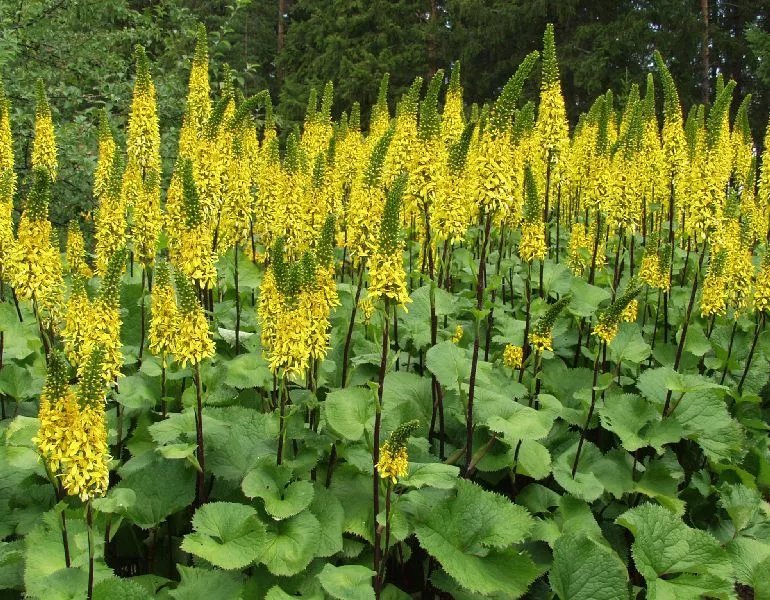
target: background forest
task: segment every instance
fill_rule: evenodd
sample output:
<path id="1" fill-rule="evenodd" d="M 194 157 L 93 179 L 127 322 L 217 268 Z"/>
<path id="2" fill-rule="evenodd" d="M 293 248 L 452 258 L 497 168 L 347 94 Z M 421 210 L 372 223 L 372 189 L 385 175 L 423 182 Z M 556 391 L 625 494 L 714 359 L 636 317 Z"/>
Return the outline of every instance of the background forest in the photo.
<path id="1" fill-rule="evenodd" d="M 429 75 L 459 59 L 468 104 L 493 98 L 540 37 L 547 22 L 553 22 L 559 46 L 562 86 L 572 124 L 599 94 L 611 88 L 622 109 L 632 81 L 641 81 L 653 65 L 652 52 L 657 48 L 667 60 L 685 107 L 709 100 L 709 83 L 718 72 L 736 81 L 738 96 L 752 95 L 750 117 L 754 138 L 760 140 L 770 107 L 770 0 L 164 0 L 0 0 L 0 67 L 13 111 L 11 116 L 21 180 L 28 174 L 36 79 L 43 78 L 50 97 L 60 148 L 61 176 L 50 218 L 60 226 L 78 214 L 83 219 L 92 208 L 91 181 L 96 160 L 97 112 L 104 107 L 122 130 L 131 93 L 131 53 L 136 42 L 146 46 L 158 88 L 165 174 L 169 174 L 174 162 L 196 24 L 203 23 L 209 32 L 214 70 L 228 63 L 247 97 L 267 87 L 277 105 L 279 125 L 284 134 L 301 122 L 311 87 L 321 89 L 326 80 L 335 82 L 334 116 L 358 100 L 365 109 L 374 103 L 382 74 L 390 72 L 390 98 L 399 98 L 417 74 Z"/>

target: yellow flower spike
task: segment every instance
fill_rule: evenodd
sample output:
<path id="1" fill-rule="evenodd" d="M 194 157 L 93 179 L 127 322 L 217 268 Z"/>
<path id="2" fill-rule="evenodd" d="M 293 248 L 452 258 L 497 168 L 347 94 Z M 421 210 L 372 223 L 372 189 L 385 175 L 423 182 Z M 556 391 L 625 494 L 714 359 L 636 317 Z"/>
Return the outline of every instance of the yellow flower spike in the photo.
<path id="1" fill-rule="evenodd" d="M 45 169 L 52 181 L 56 179 L 58 171 L 57 149 L 51 111 L 45 92 L 43 83 L 40 79 L 37 84 L 37 102 L 35 112 L 34 136 L 31 157 L 32 169 Z"/>
<path id="2" fill-rule="evenodd" d="M 395 182 L 388 193 L 381 223 L 379 243 L 377 249 L 371 257 L 369 270 L 370 280 L 368 291 L 370 296 L 374 299 L 382 297 L 392 300 L 405 309 L 405 305 L 411 301 L 406 287 L 406 276 L 403 265 L 403 243 L 400 232 L 400 210 L 401 202 L 407 183 L 406 175 L 402 174 Z"/>
<path id="3" fill-rule="evenodd" d="M 462 340 L 464 333 L 464 331 L 462 326 L 458 324 L 452 337 L 451 340 L 454 344 L 460 344 L 458 343 Z"/>
<path id="4" fill-rule="evenodd" d="M 638 312 L 638 300 L 634 299 L 628 305 L 621 314 L 621 320 L 624 322 L 632 323 L 637 320 Z"/>
<path id="5" fill-rule="evenodd" d="M 382 479 L 390 479 L 391 483 L 395 484 L 400 479 L 407 476 L 409 467 L 407 446 L 408 438 L 418 425 L 418 421 L 414 420 L 401 425 L 391 433 L 388 440 L 383 443 L 379 450 L 380 454 L 378 462 L 375 464 L 375 468 Z"/>
<path id="6" fill-rule="evenodd" d="M 194 365 L 215 354 L 215 347 L 203 308 L 196 297 L 192 282 L 178 269 L 175 274 L 179 313 L 178 328 L 175 334 L 173 345 L 173 354 L 183 368 L 189 363 Z"/>
<path id="7" fill-rule="evenodd" d="M 397 483 L 398 479 L 405 477 L 408 473 L 408 454 L 405 446 L 397 448 L 391 448 L 390 442 L 386 441 L 382 446 L 380 450 L 380 458 L 376 467 L 382 479 L 390 479 L 393 484 Z"/>
<path id="8" fill-rule="evenodd" d="M 150 74 L 148 61 L 144 49 L 140 46 L 136 46 L 137 71 L 132 103 L 128 122 L 127 149 L 128 160 L 122 183 L 123 202 L 133 210 L 132 231 L 134 242 L 134 251 L 138 260 L 146 265 L 151 265 L 155 258 L 156 247 L 162 224 L 162 217 L 160 203 L 160 184 L 161 170 L 159 122 L 156 101 L 156 91 Z"/>
<path id="9" fill-rule="evenodd" d="M 64 284 L 59 250 L 52 242 L 53 235 L 48 216 L 51 183 L 48 171 L 39 167 L 33 173 L 33 181 L 19 225 L 16 242 L 12 245 L 8 254 L 8 263 L 11 267 L 10 272 L 10 281 L 19 297 L 36 302 L 44 327 L 56 328 L 63 312 L 63 304 Z"/>
<path id="10" fill-rule="evenodd" d="M 521 368 L 523 357 L 523 351 L 522 347 L 509 344 L 504 348 L 503 359 L 504 364 L 511 369 L 517 369 Z"/>
<path id="11" fill-rule="evenodd" d="M 175 293 L 171 283 L 170 274 L 170 267 L 166 261 L 159 261 L 156 266 L 156 273 L 155 282 L 151 295 L 151 317 L 148 334 L 149 349 L 152 354 L 161 357 L 164 366 L 167 366 L 168 356 L 173 352 L 175 339 L 179 325 L 179 316 Z"/>
<path id="12" fill-rule="evenodd" d="M 552 336 L 550 330 L 545 332 L 538 332 L 534 331 L 529 334 L 529 342 L 537 352 L 542 352 L 546 350 L 553 351 L 552 342 Z"/>

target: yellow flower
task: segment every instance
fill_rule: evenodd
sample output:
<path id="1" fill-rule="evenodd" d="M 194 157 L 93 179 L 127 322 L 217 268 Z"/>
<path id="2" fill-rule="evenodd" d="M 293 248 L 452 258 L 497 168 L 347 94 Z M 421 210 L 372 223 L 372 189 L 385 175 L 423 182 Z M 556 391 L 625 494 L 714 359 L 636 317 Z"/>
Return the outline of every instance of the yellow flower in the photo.
<path id="1" fill-rule="evenodd" d="M 526 222 L 522 224 L 521 231 L 521 237 L 518 250 L 519 256 L 523 261 L 530 262 L 535 259 L 543 260 L 547 253 L 547 249 L 545 241 L 545 235 L 544 226 L 542 222 L 537 221 L 532 223 Z"/>
<path id="2" fill-rule="evenodd" d="M 638 309 L 638 300 L 632 299 L 626 307 L 621 314 L 621 320 L 625 322 L 631 323 L 637 321 Z"/>
<path id="3" fill-rule="evenodd" d="M 593 240 L 592 236 L 588 234 L 586 227 L 581 223 L 575 223 L 572 228 L 568 247 L 569 261 L 570 268 L 575 275 L 582 275 L 584 271 L 590 267 L 592 258 Z"/>
<path id="4" fill-rule="evenodd" d="M 150 75 L 146 54 L 141 46 L 136 46 L 137 72 L 128 124 L 127 147 L 128 160 L 123 178 L 122 194 L 124 203 L 133 208 L 132 230 L 134 241 L 134 249 L 137 259 L 148 266 L 153 263 L 161 227 L 160 186 L 161 169 L 159 120 L 156 103 L 156 91 Z"/>
<path id="5" fill-rule="evenodd" d="M 366 297 L 361 299 L 358 304 L 358 308 L 362 310 L 365 322 L 368 323 L 373 315 L 375 311 L 375 306 L 373 300 L 371 296 L 367 295 Z"/>
<path id="6" fill-rule="evenodd" d="M 149 349 L 151 353 L 162 358 L 163 366 L 166 366 L 167 355 L 173 352 L 175 339 L 179 324 L 179 317 L 175 293 L 170 280 L 168 263 L 160 262 L 157 268 L 157 278 L 151 294 L 151 319 L 148 334 Z"/>
<path id="7" fill-rule="evenodd" d="M 215 347 L 208 328 L 208 322 L 201 306 L 188 313 L 182 312 L 179 321 L 179 327 L 174 339 L 174 355 L 183 367 L 189 362 L 193 365 L 213 356 L 215 352 Z"/>
<path id="8" fill-rule="evenodd" d="M 395 448 L 391 447 L 390 441 L 386 441 L 382 446 L 380 450 L 380 458 L 376 465 L 376 469 L 382 479 L 391 479 L 392 483 L 397 483 L 398 479 L 405 477 L 408 473 L 408 455 L 406 445 L 401 445 Z"/>
<path id="9" fill-rule="evenodd" d="M 763 312 L 768 312 L 770 309 L 770 260 L 768 259 L 769 255 L 763 260 L 763 264 L 755 279 L 753 294 L 753 304 L 756 311 Z"/>
<path id="10" fill-rule="evenodd" d="M 592 333 L 608 344 L 614 339 L 618 332 L 618 323 L 613 319 L 603 319 L 600 317 L 593 329 Z"/>
<path id="11" fill-rule="evenodd" d="M 68 228 L 66 250 L 67 260 L 70 273 L 77 273 L 83 277 L 87 278 L 91 278 L 91 270 L 85 259 L 86 254 L 85 247 L 85 243 L 82 232 L 76 221 L 71 221 Z"/>
<path id="12" fill-rule="evenodd" d="M 529 335 L 529 342 L 537 351 L 542 352 L 546 350 L 553 351 L 552 342 L 552 335 L 550 330 L 545 332 L 532 331 Z"/>
<path id="13" fill-rule="evenodd" d="M 111 459 L 107 442 L 107 431 L 103 407 L 87 405 L 79 408 L 76 414 L 72 416 L 70 425 L 66 430 L 63 442 L 65 450 L 61 458 L 61 482 L 68 495 L 77 496 L 83 501 L 102 496 L 106 493 L 109 482 L 109 463 Z"/>
<path id="14" fill-rule="evenodd" d="M 74 275 L 72 282 L 72 290 L 66 306 L 64 328 L 62 334 L 64 341 L 64 352 L 71 363 L 76 367 L 80 364 L 82 344 L 86 333 L 93 321 L 91 310 L 91 302 L 86 291 L 86 282 L 82 276 Z"/>
<path id="15" fill-rule="evenodd" d="M 179 271 L 176 271 L 176 282 L 179 304 L 179 320 L 173 343 L 173 354 L 183 367 L 189 362 L 194 365 L 214 355 L 215 349 L 204 310 L 197 298 L 192 285 L 187 277 Z"/>
<path id="16" fill-rule="evenodd" d="M 31 159 L 33 169 L 42 168 L 47 172 L 51 180 L 56 179 L 58 169 L 57 150 L 51 111 L 44 89 L 42 81 L 38 81 L 37 100 L 35 115 L 34 135 Z"/>
<path id="17" fill-rule="evenodd" d="M 726 290 L 726 284 L 724 277 L 708 274 L 704 281 L 700 305 L 701 315 L 705 317 L 717 315 L 722 316 L 726 314 L 727 295 Z"/>
<path id="18" fill-rule="evenodd" d="M 373 299 L 383 297 L 394 301 L 406 310 L 406 304 L 411 302 L 407 289 L 401 249 L 399 248 L 395 253 L 383 254 L 377 250 L 371 259 L 369 273 L 370 277 L 369 294 Z"/>
<path id="19" fill-rule="evenodd" d="M 462 326 L 458 324 L 456 327 L 454 334 L 451 339 L 451 341 L 455 344 L 460 344 L 458 343 L 462 340 L 464 333 L 464 331 Z"/>
<path id="20" fill-rule="evenodd" d="M 521 367 L 523 359 L 523 351 L 522 347 L 509 344 L 504 348 L 503 361 L 506 366 L 512 369 L 517 369 Z"/>

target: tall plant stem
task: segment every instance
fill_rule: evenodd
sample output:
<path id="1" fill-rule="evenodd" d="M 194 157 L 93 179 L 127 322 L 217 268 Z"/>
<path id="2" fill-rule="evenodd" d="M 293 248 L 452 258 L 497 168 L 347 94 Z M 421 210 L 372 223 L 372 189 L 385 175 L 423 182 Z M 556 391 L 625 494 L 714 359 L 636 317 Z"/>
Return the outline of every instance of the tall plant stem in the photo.
<path id="1" fill-rule="evenodd" d="M 69 545 L 67 524 L 66 515 L 63 510 L 61 514 L 62 534 L 62 539 L 65 562 L 65 567 L 70 568 L 71 566 L 71 558 Z"/>
<path id="2" fill-rule="evenodd" d="M 235 336 L 235 353 L 237 356 L 240 352 L 240 336 L 241 314 L 241 308 L 239 282 L 239 248 L 238 244 L 235 244 L 234 249 L 234 276 L 235 298 L 236 313 Z"/>
<path id="3" fill-rule="evenodd" d="M 68 535 L 66 515 L 65 511 L 60 512 L 61 518 L 62 542 L 65 561 L 65 567 L 70 568 L 71 564 L 71 560 Z M 54 493 L 57 503 L 62 500 L 62 487 L 54 475 L 50 470 L 46 461 L 43 461 L 43 465 L 47 476 L 54 489 Z"/>
<path id="4" fill-rule="evenodd" d="M 560 238 L 561 232 L 560 228 L 561 222 L 561 185 L 559 184 L 557 185 L 556 208 L 556 217 L 555 215 L 556 223 L 556 230 L 555 261 L 557 265 L 559 263 L 560 255 Z"/>
<path id="5" fill-rule="evenodd" d="M 755 329 L 754 335 L 752 341 L 741 378 L 737 388 L 737 392 L 741 393 L 749 370 L 752 362 L 753 357 L 761 330 L 764 324 L 765 317 L 764 313 L 760 313 Z"/>
<path id="6" fill-rule="evenodd" d="M 162 358 L 161 371 L 161 407 L 162 417 L 165 418 L 167 414 L 166 394 L 167 392 L 167 380 L 166 359 L 165 354 Z"/>
<path id="7" fill-rule="evenodd" d="M 581 431 L 579 442 L 571 472 L 572 478 L 574 479 L 578 466 L 587 431 L 593 416 L 596 402 L 597 392 L 596 388 L 598 379 L 599 367 L 601 359 L 606 343 L 602 341 L 597 347 L 597 353 L 594 361 L 592 390 L 591 397 L 591 403 L 583 429 Z"/>
<path id="8" fill-rule="evenodd" d="M 708 245 L 704 242 L 699 258 L 697 269 L 694 275 L 690 298 L 687 307 L 682 327 L 682 331 L 676 353 L 673 369 L 678 372 L 682 357 L 688 329 L 697 291 L 700 276 L 705 254 Z M 672 391 L 670 388 L 667 392 L 662 415 L 664 417 L 668 416 L 671 403 Z"/>
<path id="9" fill-rule="evenodd" d="M 544 236 L 547 249 L 547 256 L 550 256 L 551 252 L 550 214 L 550 209 L 549 205 L 550 197 L 551 177 L 553 150 L 549 149 L 547 153 L 546 162 L 546 178 L 543 217 Z M 540 260 L 539 269 L 539 295 L 542 299 L 544 296 L 543 282 L 544 276 L 544 264 L 545 260 Z"/>
<path id="10" fill-rule="evenodd" d="M 532 298 L 531 281 L 531 262 L 527 262 L 527 276 L 525 282 L 525 299 L 526 305 L 524 334 L 522 348 L 523 360 L 527 359 L 529 355 L 530 349 L 528 338 L 531 324 L 531 302 Z M 522 368 L 519 374 L 519 383 L 523 382 L 524 369 Z"/>
<path id="11" fill-rule="evenodd" d="M 146 326 L 145 303 L 146 279 L 147 274 L 146 272 L 146 268 L 143 264 L 141 278 L 141 293 L 140 316 L 140 343 L 138 353 L 138 361 L 140 367 L 142 363 Z"/>
<path id="12" fill-rule="evenodd" d="M 529 396 L 528 405 L 531 409 L 540 390 L 539 380 L 538 377 L 542 362 L 542 353 L 536 350 L 534 358 L 533 375 L 533 387 L 531 387 Z M 518 465 L 518 459 L 523 440 L 520 439 L 517 443 L 514 453 L 512 476 L 512 482 L 515 483 Z M 522 364 L 521 372 L 524 371 L 525 365 Z"/>
<path id="13" fill-rule="evenodd" d="M 200 363 L 196 362 L 194 368 L 194 377 L 196 389 L 196 409 L 195 413 L 196 435 L 197 448 L 196 455 L 199 465 L 199 471 L 196 478 L 196 506 L 200 506 L 206 502 L 205 477 L 205 462 L 204 439 L 202 405 L 202 384 L 200 370 Z"/>
<path id="14" fill-rule="evenodd" d="M 611 290 L 613 302 L 617 292 L 617 288 L 622 275 L 621 268 L 621 257 L 624 245 L 625 237 L 624 231 L 620 230 L 618 237 L 618 241 L 616 250 L 613 274 L 612 290 Z"/>
<path id="15" fill-rule="evenodd" d="M 485 338 L 484 360 L 488 361 L 489 357 L 492 334 L 494 323 L 494 305 L 496 298 L 496 289 L 491 290 L 491 300 L 489 313 L 487 319 L 487 334 Z M 504 246 L 505 236 L 505 227 L 503 223 L 500 228 L 499 234 L 498 253 L 495 270 L 495 276 L 499 276 Z"/>
<path id="16" fill-rule="evenodd" d="M 720 385 L 723 384 L 727 374 L 729 366 L 729 363 L 734 343 L 737 327 L 737 317 L 736 317 L 732 328 L 728 346 L 727 355 L 725 360 L 725 364 L 721 376 L 720 381 Z"/>
<path id="17" fill-rule="evenodd" d="M 359 268 L 359 277 L 353 304 L 351 311 L 351 315 L 343 352 L 343 359 L 341 379 L 340 386 L 345 388 L 347 384 L 347 379 L 349 356 L 350 346 L 352 341 L 352 337 L 359 300 L 363 283 L 364 271 L 364 262 L 362 258 Z"/>
<path id="18" fill-rule="evenodd" d="M 94 562 L 95 548 L 93 526 L 92 501 L 89 499 L 86 506 L 86 515 L 88 543 L 88 572 L 87 595 L 87 600 L 92 600 L 93 596 L 94 576 Z"/>
<path id="19" fill-rule="evenodd" d="M 374 585 L 376 598 L 379 599 L 381 591 L 380 567 L 381 559 L 381 531 L 377 522 L 377 516 L 380 511 L 379 484 L 380 477 L 377 465 L 380 459 L 380 434 L 384 384 L 387 366 L 389 343 L 389 301 L 387 296 L 384 301 L 384 312 L 381 357 L 378 381 L 377 403 L 375 409 L 375 418 L 373 434 L 373 449 L 372 453 L 373 461 L 372 485 L 373 489 L 373 502 L 374 554 L 373 569 L 375 573 Z"/>
<path id="20" fill-rule="evenodd" d="M 476 295 L 476 304 L 477 314 L 475 318 L 475 333 L 469 385 L 468 401 L 466 415 L 466 444 L 464 474 L 468 475 L 473 456 L 473 433 L 474 429 L 473 416 L 475 385 L 479 355 L 481 328 L 481 320 L 480 313 L 483 307 L 483 300 L 485 285 L 486 252 L 492 219 L 492 214 L 487 214 L 486 221 L 480 251 Z"/>
<path id="21" fill-rule="evenodd" d="M 589 284 L 593 285 L 594 284 L 598 250 L 600 245 L 601 227 L 601 213 L 598 209 L 596 212 L 596 230 L 594 240 L 594 247 L 593 247 L 591 263 L 588 280 Z"/>
<path id="22" fill-rule="evenodd" d="M 390 548 L 391 520 L 391 510 L 392 492 L 393 486 L 392 481 L 388 479 L 387 483 L 385 513 L 385 542 L 379 569 L 377 576 L 379 580 L 379 587 L 381 588 L 384 582 L 388 556 Z"/>
<path id="23" fill-rule="evenodd" d="M 286 380 L 285 375 L 282 375 L 279 391 L 279 431 L 276 461 L 277 465 L 282 465 L 283 461 L 283 456 L 285 444 L 286 430 L 286 417 L 285 413 L 286 407 L 286 395 L 287 397 Z"/>

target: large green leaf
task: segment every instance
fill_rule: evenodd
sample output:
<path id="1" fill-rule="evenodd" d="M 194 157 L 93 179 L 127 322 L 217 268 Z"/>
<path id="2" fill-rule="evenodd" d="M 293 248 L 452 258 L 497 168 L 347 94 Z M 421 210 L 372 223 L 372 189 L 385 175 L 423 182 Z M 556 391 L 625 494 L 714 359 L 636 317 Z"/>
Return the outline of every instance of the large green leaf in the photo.
<path id="1" fill-rule="evenodd" d="M 256 518 L 256 509 L 242 504 L 226 502 L 217 502 L 203 505 L 196 511 L 192 521 L 194 532 L 185 536 L 180 548 L 204 559 L 213 565 L 225 569 L 240 569 L 251 563 L 258 556 L 257 548 L 265 536 L 265 526 Z"/>
<path id="2" fill-rule="evenodd" d="M 134 524 L 146 530 L 156 526 L 168 516 L 187 507 L 194 500 L 195 469 L 186 462 L 180 461 L 157 460 L 146 465 L 142 469 L 130 474 L 118 484 L 117 489 L 126 488 L 132 490 L 139 501 L 126 507 L 125 514 Z"/>
<path id="3" fill-rule="evenodd" d="M 358 565 L 350 565 L 334 566 L 327 563 L 318 576 L 324 590 L 335 599 L 342 600 L 372 600 L 376 597 L 371 583 L 374 572 L 370 568 Z"/>
<path id="4" fill-rule="evenodd" d="M 264 502 L 265 510 L 276 520 L 284 519 L 295 515 L 309 506 L 313 498 L 314 492 L 312 482 L 303 480 L 292 481 L 292 469 L 285 465 L 276 465 L 272 457 L 262 461 L 246 475 L 241 486 L 245 495 L 250 498 L 261 498 Z"/>
<path id="5" fill-rule="evenodd" d="M 431 347 L 426 354 L 426 364 L 429 370 L 434 374 L 441 385 L 448 389 L 457 389 L 459 383 L 467 381 L 470 374 L 470 361 L 464 350 L 460 348 L 449 340 L 448 340 Z"/>
<path id="6" fill-rule="evenodd" d="M 116 578 L 108 578 L 95 585 L 93 592 L 93 600 L 150 600 L 152 597 L 141 585 L 128 579 Z"/>
<path id="7" fill-rule="evenodd" d="M 324 485 L 316 484 L 315 493 L 313 497 L 313 501 L 310 506 L 310 510 L 320 522 L 320 538 L 314 554 L 319 557 L 331 556 L 343 550 L 343 531 L 345 516 L 345 510 L 341 502 Z"/>
<path id="8" fill-rule="evenodd" d="M 648 358 L 651 352 L 650 346 L 642 337 L 639 327 L 635 322 L 631 324 L 622 324 L 617 335 L 613 339 L 608 347 L 611 359 L 616 362 L 629 362 L 634 364 L 638 364 Z"/>
<path id="9" fill-rule="evenodd" d="M 502 591 L 515 596 L 523 594 L 539 572 L 528 556 L 513 549 L 512 545 L 523 540 L 534 524 L 534 520 L 524 508 L 513 504 L 503 497 L 487 491 L 466 480 L 458 480 L 456 493 L 448 496 L 437 505 L 425 504 L 414 511 L 415 532 L 422 547 L 439 561 L 443 568 L 464 587 L 471 591 L 486 594 Z"/>
<path id="10" fill-rule="evenodd" d="M 266 361 L 259 352 L 249 352 L 251 353 L 242 354 L 231 359 L 225 362 L 223 382 L 232 387 L 240 389 L 249 388 L 263 387 L 267 388 L 272 383 L 272 375 L 269 369 Z"/>
<path id="11" fill-rule="evenodd" d="M 326 420 L 332 430 L 347 440 L 355 441 L 360 439 L 363 435 L 365 430 L 373 427 L 375 407 L 371 389 L 360 387 L 353 387 L 333 391 L 326 398 L 324 405 L 324 412 Z"/>
<path id="12" fill-rule="evenodd" d="M 188 567 L 180 564 L 177 568 L 181 577 L 180 583 L 176 589 L 170 591 L 169 595 L 176 600 L 211 600 L 215 598 L 219 600 L 241 600 L 241 593 L 243 586 L 240 575 L 217 570 Z"/>
<path id="13" fill-rule="evenodd" d="M 564 535 L 557 539 L 553 551 L 553 565 L 550 572 L 549 581 L 554 591 L 561 600 L 621 600 L 629 597 L 627 569 L 615 552 L 600 544 L 583 533 Z"/>
<path id="14" fill-rule="evenodd" d="M 282 521 L 268 525 L 267 532 L 256 545 L 257 560 L 265 565 L 272 574 L 284 576 L 295 575 L 303 570 L 310 562 L 314 556 L 321 537 L 319 520 L 310 512 L 306 511 Z"/>
<path id="15" fill-rule="evenodd" d="M 700 587 L 713 591 L 728 584 L 732 574 L 732 567 L 725 551 L 716 540 L 707 532 L 689 527 L 667 509 L 657 505 L 645 503 L 622 514 L 616 521 L 634 535 L 632 550 L 635 565 L 657 597 L 677 597 L 676 587 L 687 588 Z"/>

